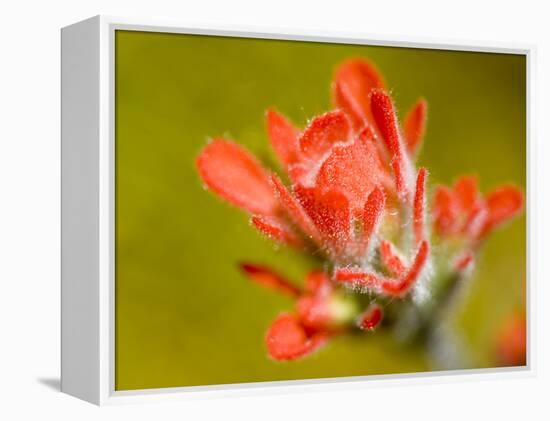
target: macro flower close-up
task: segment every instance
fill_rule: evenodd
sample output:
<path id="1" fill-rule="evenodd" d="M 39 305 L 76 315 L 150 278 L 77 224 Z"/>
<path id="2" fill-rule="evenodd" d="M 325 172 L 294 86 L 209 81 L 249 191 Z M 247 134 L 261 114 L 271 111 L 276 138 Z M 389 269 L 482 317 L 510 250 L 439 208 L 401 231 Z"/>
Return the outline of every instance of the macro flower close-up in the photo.
<path id="1" fill-rule="evenodd" d="M 198 172 L 207 189 L 250 215 L 251 226 L 275 243 L 296 249 L 318 261 L 317 270 L 308 274 L 302 288 L 268 267 L 253 263 L 254 255 L 241 264 L 242 273 L 258 284 L 295 299 L 294 309 L 279 314 L 267 329 L 265 342 L 268 353 L 274 360 L 296 360 L 319 350 L 335 336 L 362 330 L 366 337 L 381 328 L 399 330 L 403 338 L 430 341 L 436 333 L 438 315 L 471 273 L 486 237 L 523 212 L 524 202 L 522 189 L 512 184 L 500 184 L 484 195 L 479 190 L 476 177 L 469 174 L 458 176 L 453 186 L 431 186 L 429 168 L 416 165 L 422 148 L 428 120 L 429 99 L 419 98 L 400 121 L 393 99 L 383 77 L 372 62 L 360 58 L 352 58 L 340 63 L 336 69 L 331 87 L 333 109 L 311 118 L 306 127 L 299 127 L 274 108 L 266 110 L 267 137 L 279 162 L 277 171 L 266 168 L 260 160 L 233 139 L 213 138 L 201 151 L 196 162 Z"/>
<path id="2" fill-rule="evenodd" d="M 234 384 L 479 369 L 530 365 L 527 252 L 526 59 L 521 54 L 512 54 L 344 43 L 130 31 L 117 30 L 115 81 L 115 280 L 115 390 Z"/>

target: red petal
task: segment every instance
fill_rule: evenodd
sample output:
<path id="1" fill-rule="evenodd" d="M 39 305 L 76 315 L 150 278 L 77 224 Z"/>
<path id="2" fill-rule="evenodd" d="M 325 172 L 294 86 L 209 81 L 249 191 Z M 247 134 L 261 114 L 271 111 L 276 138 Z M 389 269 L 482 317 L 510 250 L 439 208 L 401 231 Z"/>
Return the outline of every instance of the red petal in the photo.
<path id="1" fill-rule="evenodd" d="M 337 282 L 354 286 L 374 288 L 380 285 L 383 281 L 378 275 L 358 269 L 348 268 L 336 268 L 334 274 L 334 278 Z"/>
<path id="2" fill-rule="evenodd" d="M 317 188 L 307 188 L 297 185 L 295 191 L 298 199 L 321 233 L 325 244 L 336 254 L 340 254 L 344 252 L 346 246 L 350 243 L 351 229 L 351 215 L 348 199 L 342 194 L 335 191 L 330 191 L 326 193 L 321 193 Z"/>
<path id="3" fill-rule="evenodd" d="M 242 147 L 232 142 L 217 138 L 207 145 L 199 155 L 196 162 L 200 176 L 206 185 L 213 191 L 229 202 L 252 213 L 264 215 L 270 215 L 274 213 L 277 206 L 277 202 L 270 185 L 268 176 L 256 158 Z"/>
<path id="4" fill-rule="evenodd" d="M 492 228 L 497 226 L 518 215 L 523 210 L 523 194 L 517 187 L 509 185 L 510 186 L 502 186 L 487 194 L 486 201 L 488 207 L 489 217 L 488 225 Z"/>
<path id="5" fill-rule="evenodd" d="M 302 206 L 298 201 L 288 190 L 274 173 L 271 178 L 271 182 L 280 201 L 282 207 L 297 226 L 304 234 L 319 244 L 321 243 L 321 236 L 317 228 Z"/>
<path id="6" fill-rule="evenodd" d="M 376 303 L 372 303 L 367 309 L 359 318 L 359 327 L 363 330 L 371 331 L 375 330 L 382 320 L 383 315 L 383 311 L 380 305 Z"/>
<path id="7" fill-rule="evenodd" d="M 432 215 L 434 222 L 435 228 L 439 235 L 448 235 L 454 233 L 456 226 L 458 214 L 457 204 L 453 194 L 446 186 L 439 186 L 435 189 L 432 207 Z"/>
<path id="8" fill-rule="evenodd" d="M 420 246 L 413 263 L 409 270 L 396 282 L 391 281 L 387 281 L 382 284 L 382 289 L 386 294 L 394 296 L 402 296 L 408 292 L 410 288 L 419 277 L 426 263 L 429 251 L 429 247 L 427 241 L 423 241 Z"/>
<path id="9" fill-rule="evenodd" d="M 398 254 L 394 247 L 389 241 L 383 240 L 380 244 L 380 251 L 382 259 L 384 265 L 393 275 L 397 276 L 401 276 L 405 272 L 406 268 L 401 257 Z"/>
<path id="10" fill-rule="evenodd" d="M 374 119 L 385 143 L 387 148 L 394 156 L 401 153 L 401 144 L 399 136 L 399 130 L 392 100 L 388 94 L 381 90 L 375 90 L 371 95 L 371 102 Z"/>
<path id="11" fill-rule="evenodd" d="M 414 200 L 413 218 L 413 222 L 415 241 L 417 245 L 424 240 L 425 236 L 425 220 L 424 222 L 425 216 L 425 195 L 426 173 L 426 168 L 420 168 L 418 172 L 416 183 L 416 188 Z"/>
<path id="12" fill-rule="evenodd" d="M 291 228 L 281 221 L 274 218 L 258 216 L 253 216 L 251 220 L 252 224 L 261 232 L 268 237 L 278 242 L 296 247 L 301 247 L 304 245 L 301 239 L 295 235 Z"/>
<path id="13" fill-rule="evenodd" d="M 386 198 L 382 189 L 377 185 L 370 194 L 365 204 L 363 212 L 363 234 L 361 250 L 361 254 L 365 254 L 372 235 L 375 233 L 382 218 L 383 212 L 385 208 Z"/>
<path id="14" fill-rule="evenodd" d="M 336 143 L 349 141 L 351 133 L 351 126 L 349 121 L 345 114 L 338 110 L 329 112 L 315 118 L 304 131 L 301 136 L 299 141 L 301 150 L 305 156 L 313 160 L 319 159 Z"/>
<path id="15" fill-rule="evenodd" d="M 240 267 L 253 281 L 265 287 L 279 292 L 294 298 L 297 298 L 301 293 L 300 289 L 285 278 L 267 267 L 248 263 L 241 263 Z"/>
<path id="16" fill-rule="evenodd" d="M 293 126 L 291 122 L 282 115 L 273 110 L 269 109 L 266 114 L 267 129 L 270 142 L 282 164 L 286 166 L 291 164 L 297 161 L 299 153 L 298 139 L 299 131 Z"/>
<path id="17" fill-rule="evenodd" d="M 267 332 L 266 337 L 266 343 L 270 356 L 277 360 L 293 360 L 307 355 L 313 352 L 326 343 L 328 336 L 325 332 L 321 332 L 308 336 L 304 328 L 299 321 L 296 316 L 289 314 L 282 314 L 274 320 Z"/>
<path id="18" fill-rule="evenodd" d="M 456 181 L 453 189 L 455 196 L 462 211 L 466 214 L 468 214 L 478 207 L 480 198 L 476 177 L 472 176 L 461 176 Z"/>
<path id="19" fill-rule="evenodd" d="M 358 139 L 351 144 L 335 146 L 319 170 L 316 180 L 316 184 L 323 192 L 330 191 L 339 191 L 345 194 L 349 201 L 354 215 L 358 218 L 362 217 L 364 203 L 368 196 L 377 185 L 381 184 L 386 176 L 384 169 L 380 165 L 379 156 L 374 143 L 365 139 Z"/>
<path id="20" fill-rule="evenodd" d="M 396 185 L 396 189 L 402 200 L 406 200 L 409 196 L 409 190 L 407 179 L 408 178 L 409 164 L 403 151 L 399 134 L 399 130 L 392 100 L 387 94 L 380 90 L 374 90 L 371 95 L 371 104 L 374 121 L 375 121 L 386 145 L 392 156 L 391 164 L 394 174 Z"/>
<path id="21" fill-rule="evenodd" d="M 364 125 L 366 121 L 371 120 L 371 109 L 369 99 L 369 95 L 372 90 L 376 88 L 384 88 L 384 83 L 382 77 L 375 67 L 370 63 L 362 59 L 350 59 L 339 66 L 336 72 L 333 84 L 333 101 L 336 107 L 343 109 L 353 120 L 354 125 L 356 129 Z"/>
<path id="22" fill-rule="evenodd" d="M 424 135 L 426 123 L 427 105 L 426 101 L 424 99 L 420 99 L 407 114 L 404 121 L 404 137 L 408 150 L 411 155 L 415 155 L 419 149 Z"/>

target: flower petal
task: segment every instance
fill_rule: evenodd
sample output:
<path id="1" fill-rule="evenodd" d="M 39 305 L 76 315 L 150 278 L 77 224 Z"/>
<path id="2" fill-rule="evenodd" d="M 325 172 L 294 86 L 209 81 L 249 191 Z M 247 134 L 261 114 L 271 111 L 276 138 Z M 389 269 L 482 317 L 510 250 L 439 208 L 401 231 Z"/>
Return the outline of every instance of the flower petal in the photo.
<path id="1" fill-rule="evenodd" d="M 420 99 L 411 109 L 406 116 L 404 122 L 404 139 L 409 153 L 414 156 L 420 148 L 425 131 L 427 117 L 427 104 L 424 99 Z"/>
<path id="2" fill-rule="evenodd" d="M 376 232 L 382 218 L 386 202 L 386 197 L 382 189 L 378 186 L 376 186 L 369 195 L 363 210 L 363 223 L 361 251 L 360 252 L 361 255 L 367 251 L 372 235 Z"/>
<path id="3" fill-rule="evenodd" d="M 340 267 L 335 269 L 334 278 L 337 282 L 355 287 L 361 287 L 376 288 L 385 281 L 377 274 L 359 269 L 347 267 Z"/>
<path id="4" fill-rule="evenodd" d="M 476 176 L 460 176 L 454 184 L 453 191 L 456 203 L 462 218 L 462 226 L 458 227 L 460 232 L 473 239 L 478 239 L 480 234 L 487 225 L 489 214 L 487 207 L 478 189 Z"/>
<path id="5" fill-rule="evenodd" d="M 382 240 L 380 244 L 380 252 L 384 266 L 395 276 L 400 276 L 406 271 L 406 267 L 401 256 L 398 253 L 394 246 L 388 241 Z"/>
<path id="6" fill-rule="evenodd" d="M 299 148 L 298 139 L 299 131 L 293 126 L 291 122 L 282 115 L 271 109 L 269 109 L 266 114 L 266 120 L 268 135 L 272 146 L 282 164 L 285 166 L 295 163 L 298 159 L 299 155 Z"/>
<path id="7" fill-rule="evenodd" d="M 305 129 L 300 138 L 299 142 L 302 153 L 308 158 L 312 160 L 318 160 L 336 143 L 349 141 L 351 134 L 351 126 L 349 120 L 343 111 L 336 110 L 324 114 L 313 119 L 309 126 Z"/>
<path id="8" fill-rule="evenodd" d="M 495 227 L 518 215 L 523 209 L 523 194 L 517 187 L 510 185 L 506 185 L 498 188 L 487 194 L 486 199 L 489 214 L 488 223 L 491 228 Z"/>
<path id="9" fill-rule="evenodd" d="M 301 289 L 294 285 L 288 280 L 271 269 L 267 267 L 249 263 L 241 263 L 240 267 L 247 275 L 253 281 L 269 289 L 271 289 L 289 296 L 296 299 L 301 293 Z"/>
<path id="10" fill-rule="evenodd" d="M 304 234 L 315 242 L 321 245 L 322 241 L 321 236 L 316 226 L 297 199 L 290 193 L 279 178 L 279 177 L 273 174 L 271 180 L 273 187 L 280 202 L 281 206 L 296 225 Z"/>
<path id="11" fill-rule="evenodd" d="M 252 224 L 262 233 L 271 239 L 280 243 L 295 247 L 302 247 L 304 246 L 303 242 L 293 231 L 291 227 L 287 226 L 287 224 L 273 217 L 252 216 L 251 220 Z"/>
<path id="12" fill-rule="evenodd" d="M 230 141 L 222 139 L 215 139 L 204 148 L 198 157 L 196 163 L 200 176 L 207 187 L 232 204 L 252 213 L 263 215 L 270 215 L 274 213 L 277 207 L 277 200 L 273 194 L 267 173 L 253 155 L 240 146 Z"/>
<path id="13" fill-rule="evenodd" d="M 463 212 L 468 215 L 479 206 L 480 196 L 477 184 L 477 180 L 475 176 L 460 176 L 454 184 L 453 190 L 458 204 Z"/>
<path id="14" fill-rule="evenodd" d="M 348 199 L 342 193 L 335 191 L 331 191 L 324 193 L 316 188 L 306 188 L 299 185 L 295 187 L 295 192 L 301 204 L 315 225 L 321 233 L 324 245 L 328 246 L 331 251 L 336 255 L 340 255 L 345 252 L 345 248 L 349 244 L 351 235 L 351 213 Z"/>
<path id="15" fill-rule="evenodd" d="M 396 187 L 399 196 L 404 201 L 408 200 L 410 194 L 409 189 L 409 182 L 410 164 L 403 150 L 399 133 L 399 129 L 393 103 L 390 97 L 384 92 L 380 90 L 374 90 L 371 95 L 371 104 L 374 121 L 375 121 L 385 143 L 392 156 L 391 166 L 394 172 Z"/>
<path id="16" fill-rule="evenodd" d="M 434 221 L 435 229 L 440 236 L 453 234 L 456 228 L 458 213 L 458 207 L 452 191 L 445 186 L 437 186 L 434 193 L 432 207 L 432 217 Z"/>
<path id="17" fill-rule="evenodd" d="M 425 239 L 425 195 L 426 173 L 426 168 L 420 168 L 418 172 L 413 207 L 413 228 L 416 246 Z"/>
<path id="18" fill-rule="evenodd" d="M 336 72 L 332 87 L 333 95 L 333 101 L 336 107 L 340 108 L 346 112 L 352 119 L 356 129 L 360 128 L 367 122 L 372 122 L 369 95 L 373 89 L 384 87 L 384 82 L 378 70 L 370 63 L 363 59 L 349 59 L 339 66 Z"/>
<path id="19" fill-rule="evenodd" d="M 383 183 L 387 173 L 381 166 L 377 150 L 373 142 L 364 138 L 358 138 L 353 143 L 335 146 L 328 157 L 320 167 L 316 180 L 316 186 L 324 192 L 331 191 L 339 191 L 346 195 L 350 203 L 354 216 L 362 218 L 365 202 L 368 196 L 376 186 Z"/>
<path id="20" fill-rule="evenodd" d="M 308 336 L 304 328 L 297 317 L 291 314 L 285 313 L 277 317 L 268 329 L 266 336 L 266 343 L 270 356 L 276 360 L 282 361 L 289 360 L 294 360 L 310 354 L 326 343 L 329 335 L 323 332 L 315 333 L 310 336 Z"/>
<path id="21" fill-rule="evenodd" d="M 361 314 L 358 321 L 358 325 L 360 329 L 368 331 L 372 331 L 376 329 L 382 320 L 383 316 L 383 311 L 381 306 L 376 303 L 371 303 L 365 312 Z"/>
<path id="22" fill-rule="evenodd" d="M 382 290 L 387 294 L 391 296 L 402 296 L 406 294 L 414 283 L 417 280 L 426 264 L 429 252 L 429 247 L 427 241 L 423 241 L 420 245 L 412 265 L 406 273 L 396 282 L 390 280 L 386 281 L 382 284 Z"/>

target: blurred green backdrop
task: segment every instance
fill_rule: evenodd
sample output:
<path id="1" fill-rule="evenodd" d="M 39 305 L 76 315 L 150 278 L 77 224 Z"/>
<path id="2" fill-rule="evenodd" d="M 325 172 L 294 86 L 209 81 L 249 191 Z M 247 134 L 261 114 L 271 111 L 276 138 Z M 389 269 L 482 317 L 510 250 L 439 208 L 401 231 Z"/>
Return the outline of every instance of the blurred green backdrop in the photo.
<path id="1" fill-rule="evenodd" d="M 265 355 L 264 334 L 271 320 L 282 311 L 292 309 L 292 301 L 250 283 L 237 271 L 237 263 L 243 260 L 269 264 L 299 282 L 312 263 L 290 250 L 278 249 L 249 227 L 247 216 L 203 189 L 195 168 L 195 158 L 210 136 L 224 136 L 243 144 L 274 169 L 278 167 L 265 135 L 264 111 L 272 105 L 302 127 L 313 116 L 330 109 L 329 87 L 336 64 L 351 56 L 369 57 L 382 71 L 401 114 L 421 95 L 429 104 L 428 130 L 419 163 L 430 169 L 430 183 L 451 183 L 458 174 L 477 173 L 484 191 L 502 182 L 513 182 L 525 188 L 526 164 L 526 64 L 524 56 L 386 47 L 378 47 L 124 31 L 116 33 L 116 389 L 120 390 L 424 371 L 431 368 L 422 350 L 401 349 L 387 334 L 339 337 L 313 356 L 293 363 L 274 362 Z M 520 302 L 526 262 L 526 225 L 524 216 L 490 237 L 476 270 L 475 278 L 462 306 L 453 313 L 450 321 L 462 335 L 475 367 L 491 367 L 494 335 L 501 321 Z"/>

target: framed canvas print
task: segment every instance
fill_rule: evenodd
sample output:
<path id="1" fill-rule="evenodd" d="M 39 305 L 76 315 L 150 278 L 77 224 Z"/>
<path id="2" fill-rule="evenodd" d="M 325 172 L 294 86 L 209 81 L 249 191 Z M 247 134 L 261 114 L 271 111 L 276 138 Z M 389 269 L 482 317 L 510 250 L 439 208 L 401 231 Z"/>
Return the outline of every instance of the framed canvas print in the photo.
<path id="1" fill-rule="evenodd" d="M 420 376 L 501 373 L 532 370 L 529 340 L 528 202 L 529 64 L 532 48 L 485 45 L 436 44 L 401 39 L 304 33 L 256 32 L 240 28 L 183 28 L 176 25 L 96 17 L 62 29 L 62 391 L 97 404 L 252 390 L 307 388 L 316 385 Z"/>

